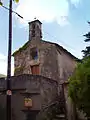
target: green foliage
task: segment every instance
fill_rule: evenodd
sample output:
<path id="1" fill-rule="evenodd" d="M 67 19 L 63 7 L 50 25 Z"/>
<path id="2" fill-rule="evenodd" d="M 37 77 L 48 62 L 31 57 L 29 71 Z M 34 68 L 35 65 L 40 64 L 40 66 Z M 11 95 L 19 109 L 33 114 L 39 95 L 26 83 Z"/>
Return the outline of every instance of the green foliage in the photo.
<path id="1" fill-rule="evenodd" d="M 20 48 L 13 53 L 12 56 L 16 55 L 17 53 L 23 51 L 21 50 L 25 50 L 28 46 L 29 41 L 27 42 Z"/>
<path id="2" fill-rule="evenodd" d="M 1 0 L 0 1 L 0 6 L 4 5 L 3 4 L 1 1 Z M 20 1 L 18 0 L 12 0 L 15 1 L 17 3 Z"/>
<path id="3" fill-rule="evenodd" d="M 88 32 L 88 33 L 84 35 L 86 37 L 85 42 L 86 42 L 90 41 L 90 32 Z"/>
<path id="4" fill-rule="evenodd" d="M 18 3 L 20 1 L 18 0 L 13 0 Z"/>
<path id="5" fill-rule="evenodd" d="M 82 50 L 82 51 L 84 55 L 83 57 L 85 57 L 90 56 L 90 46 L 87 46 L 85 50 Z M 90 42 L 90 32 L 89 32 L 83 36 L 87 39 L 83 40 L 86 42 Z M 87 23 L 90 25 L 90 22 Z"/>
<path id="6" fill-rule="evenodd" d="M 0 0 L 0 6 L 4 5 L 3 4 Z"/>
<path id="7" fill-rule="evenodd" d="M 24 67 L 22 66 L 18 67 L 17 66 L 14 70 L 14 73 L 21 73 L 22 72 Z"/>
<path id="8" fill-rule="evenodd" d="M 88 46 L 88 48 L 87 46 L 85 50 L 82 50 L 82 51 L 84 55 L 84 57 L 90 56 L 90 46 Z"/>
<path id="9" fill-rule="evenodd" d="M 87 57 L 83 59 L 82 63 L 80 63 L 76 66 L 78 67 L 76 68 L 74 73 L 69 80 L 69 95 L 71 98 L 75 103 L 79 109 L 79 110 L 83 110 L 89 118 L 90 116 L 90 57 Z"/>

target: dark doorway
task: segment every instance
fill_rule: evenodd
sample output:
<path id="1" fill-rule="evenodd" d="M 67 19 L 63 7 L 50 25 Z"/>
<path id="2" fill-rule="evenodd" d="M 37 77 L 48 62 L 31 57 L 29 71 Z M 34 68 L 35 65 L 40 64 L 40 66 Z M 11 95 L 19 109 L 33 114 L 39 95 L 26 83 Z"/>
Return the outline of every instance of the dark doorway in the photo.
<path id="1" fill-rule="evenodd" d="M 26 110 L 22 111 L 26 114 L 26 120 L 36 120 L 36 116 L 38 115 L 39 111 L 40 110 Z"/>

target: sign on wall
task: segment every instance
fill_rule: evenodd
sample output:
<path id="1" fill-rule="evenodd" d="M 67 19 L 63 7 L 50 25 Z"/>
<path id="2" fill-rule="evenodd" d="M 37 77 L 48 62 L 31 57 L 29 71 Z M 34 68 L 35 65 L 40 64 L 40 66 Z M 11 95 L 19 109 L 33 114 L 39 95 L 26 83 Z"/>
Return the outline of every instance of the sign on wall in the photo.
<path id="1" fill-rule="evenodd" d="M 32 99 L 29 98 L 25 98 L 24 101 L 24 106 L 27 107 L 32 107 Z"/>

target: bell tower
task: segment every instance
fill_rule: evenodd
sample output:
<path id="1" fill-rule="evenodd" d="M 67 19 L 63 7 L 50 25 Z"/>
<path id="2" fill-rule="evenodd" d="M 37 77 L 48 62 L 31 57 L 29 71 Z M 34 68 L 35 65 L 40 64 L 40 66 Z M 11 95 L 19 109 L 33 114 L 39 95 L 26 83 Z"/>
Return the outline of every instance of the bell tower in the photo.
<path id="1" fill-rule="evenodd" d="M 42 24 L 39 20 L 35 20 L 30 22 L 29 23 L 29 38 L 30 42 L 32 40 L 40 40 L 42 37 Z"/>

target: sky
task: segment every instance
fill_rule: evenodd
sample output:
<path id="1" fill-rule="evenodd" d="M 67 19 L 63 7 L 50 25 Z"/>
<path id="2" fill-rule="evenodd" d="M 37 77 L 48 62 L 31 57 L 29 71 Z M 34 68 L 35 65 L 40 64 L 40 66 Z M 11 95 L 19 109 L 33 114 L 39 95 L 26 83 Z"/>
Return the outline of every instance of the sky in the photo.
<path id="1" fill-rule="evenodd" d="M 90 27 L 87 22 L 88 21 L 90 20 L 90 12 L 89 14 L 90 8 L 90 0 L 19 0 L 19 3 L 15 4 L 17 3 L 13 2 L 13 10 L 19 13 L 24 18 L 23 20 L 13 13 L 13 27 L 12 46 L 12 53 L 20 47 L 27 41 L 29 37 L 28 22 L 32 21 L 35 18 L 39 19 L 42 23 L 43 38 L 44 40 L 53 42 L 57 43 L 61 45 L 75 56 L 81 59 L 82 57 L 82 53 L 81 51 L 85 48 L 87 44 L 84 41 L 85 38 L 82 36 L 89 31 L 90 31 Z M 5 8 L 0 7 L 0 73 L 5 74 L 7 74 L 7 62 L 8 44 L 8 10 L 4 9 Z M 9 5 L 9 0 L 2 0 L 4 6 L 8 7 Z M 12 74 L 13 76 L 14 66 L 14 61 L 12 56 Z"/>

